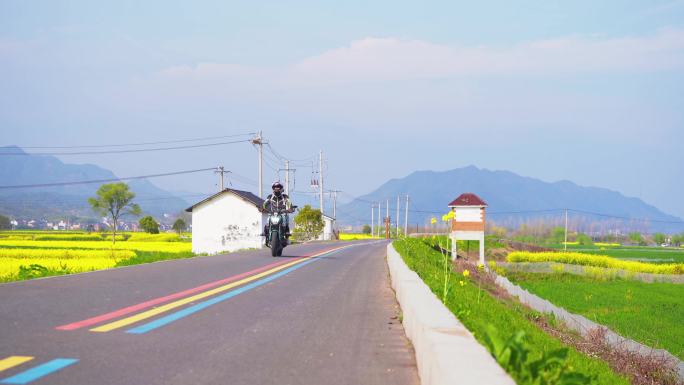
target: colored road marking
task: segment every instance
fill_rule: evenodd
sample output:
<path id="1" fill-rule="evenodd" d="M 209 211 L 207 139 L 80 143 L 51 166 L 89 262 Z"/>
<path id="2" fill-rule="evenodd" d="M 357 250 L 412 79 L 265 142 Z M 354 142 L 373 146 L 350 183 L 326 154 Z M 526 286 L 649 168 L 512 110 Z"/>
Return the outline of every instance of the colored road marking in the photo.
<path id="1" fill-rule="evenodd" d="M 138 311 L 146 309 L 153 306 L 205 290 L 255 274 L 292 261 L 291 259 L 274 263 L 246 272 L 217 281 L 206 284 L 169 295 L 157 298 L 101 315 L 84 320 L 56 327 L 57 330 L 75 330 L 80 328 L 94 325 Z M 306 256 L 297 258 L 305 258 Z"/>
<path id="2" fill-rule="evenodd" d="M 32 360 L 34 357 L 28 356 L 11 356 L 4 359 L 0 360 L 0 372 L 21 364 L 28 361 Z"/>
<path id="3" fill-rule="evenodd" d="M 71 365 L 79 361 L 76 359 L 59 358 L 27 370 L 7 378 L 0 381 L 0 384 L 26 384 Z"/>
<path id="4" fill-rule="evenodd" d="M 332 252 L 329 250 L 311 256 L 298 259 L 271 269 L 248 277 L 232 283 L 179 300 L 167 304 L 123 319 L 94 328 L 89 330 L 95 332 L 108 332 L 143 320 L 195 301 L 202 299 L 258 279 L 320 255 Z M 331 251 L 335 251 L 351 246 L 344 246 Z"/>
<path id="5" fill-rule="evenodd" d="M 159 328 L 209 307 L 243 293 L 274 280 L 302 267 L 340 251 L 338 250 L 329 253 L 325 256 L 309 259 L 280 272 L 267 277 L 206 301 L 197 304 L 173 313 L 161 318 L 129 330 L 126 333 L 137 334 L 143 334 L 155 329 Z"/>

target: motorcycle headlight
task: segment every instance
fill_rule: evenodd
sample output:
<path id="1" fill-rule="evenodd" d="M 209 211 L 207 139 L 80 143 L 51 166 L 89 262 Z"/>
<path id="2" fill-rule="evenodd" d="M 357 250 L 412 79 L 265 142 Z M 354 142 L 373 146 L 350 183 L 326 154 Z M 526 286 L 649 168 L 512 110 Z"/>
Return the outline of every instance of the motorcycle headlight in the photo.
<path id="1" fill-rule="evenodd" d="M 271 224 L 276 225 L 280 223 L 281 219 L 281 217 L 279 216 L 272 216 L 270 219 Z"/>

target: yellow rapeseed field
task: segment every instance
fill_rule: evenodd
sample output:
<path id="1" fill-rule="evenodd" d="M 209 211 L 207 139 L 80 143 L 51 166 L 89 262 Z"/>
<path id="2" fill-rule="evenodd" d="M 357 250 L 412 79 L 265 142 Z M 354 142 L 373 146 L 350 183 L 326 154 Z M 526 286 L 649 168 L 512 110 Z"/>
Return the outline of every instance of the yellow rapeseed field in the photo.
<path id="1" fill-rule="evenodd" d="M 588 254 L 572 252 L 535 252 L 518 251 L 509 253 L 507 259 L 510 262 L 553 262 L 597 267 L 621 269 L 633 272 L 637 272 L 657 274 L 684 274 L 684 264 L 656 264 L 633 261 L 626 261 L 602 255 Z"/>
<path id="2" fill-rule="evenodd" d="M 340 233 L 339 235 L 339 239 L 342 240 L 358 240 L 373 239 L 378 238 L 368 234 L 358 234 L 344 233 Z"/>
<path id="3" fill-rule="evenodd" d="M 4 240 L 0 239 L 0 250 L 4 247 L 20 247 L 27 248 L 31 247 L 38 248 L 69 249 L 84 249 L 107 250 L 112 248 L 112 242 L 94 241 L 41 241 L 19 240 Z M 123 250 L 161 252 L 175 253 L 190 252 L 192 247 L 191 243 L 185 242 L 140 242 L 120 241 L 114 245 L 114 250 Z"/>
<path id="4" fill-rule="evenodd" d="M 67 269 L 70 273 L 74 273 L 104 269 L 114 267 L 118 261 L 117 259 L 109 258 L 65 259 L 43 258 L 6 258 L 0 257 L 0 281 L 5 281 L 12 277 L 17 275 L 21 266 L 27 267 L 34 264 L 37 264 L 49 269 L 62 270 Z"/>
<path id="5" fill-rule="evenodd" d="M 58 249 L 46 249 L 20 248 L 0 249 L 0 258 L 31 259 L 71 259 L 106 258 L 118 260 L 135 256 L 135 252 L 131 250 L 90 250 Z"/>

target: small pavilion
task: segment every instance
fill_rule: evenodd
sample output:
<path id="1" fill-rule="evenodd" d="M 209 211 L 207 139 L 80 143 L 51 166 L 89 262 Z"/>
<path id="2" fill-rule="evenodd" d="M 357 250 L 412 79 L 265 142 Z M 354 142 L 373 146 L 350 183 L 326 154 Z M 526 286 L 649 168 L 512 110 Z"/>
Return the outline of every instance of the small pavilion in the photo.
<path id="1" fill-rule="evenodd" d="M 451 223 L 451 228 L 450 237 L 452 241 L 452 259 L 456 259 L 457 255 L 457 240 L 475 240 L 479 241 L 479 263 L 485 264 L 484 254 L 485 213 L 487 205 L 485 201 L 473 193 L 463 193 L 451 202 L 448 206 L 454 213 L 454 217 Z"/>

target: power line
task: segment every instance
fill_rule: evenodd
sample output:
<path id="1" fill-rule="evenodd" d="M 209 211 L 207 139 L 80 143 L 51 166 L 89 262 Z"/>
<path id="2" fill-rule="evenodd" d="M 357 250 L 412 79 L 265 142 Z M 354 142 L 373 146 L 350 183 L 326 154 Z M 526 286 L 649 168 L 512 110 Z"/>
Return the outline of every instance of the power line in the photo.
<path id="1" fill-rule="evenodd" d="M 94 180 L 77 181 L 69 182 L 48 183 L 40 184 L 20 185 L 0 186 L 0 189 L 9 189 L 32 188 L 64 186 L 82 184 L 113 182 L 124 180 L 142 179 L 156 177 L 176 175 L 194 173 L 215 170 L 213 166 L 212 168 L 208 168 L 173 172 L 130 177 L 114 178 Z"/>
<path id="2" fill-rule="evenodd" d="M 123 147 L 133 146 L 150 145 L 166 144 L 199 141 L 221 139 L 243 136 L 253 135 L 256 133 L 246 133 L 242 134 L 238 134 L 207 137 L 198 138 L 167 141 L 146 142 L 122 144 L 96 145 L 86 145 L 64 146 L 17 146 L 23 149 L 66 149 L 89 148 L 100 148 Z"/>
<path id="3" fill-rule="evenodd" d="M 246 142 L 251 142 L 249 138 L 244 140 L 240 140 L 223 142 L 203 144 L 183 146 L 167 147 L 156 148 L 138 149 L 117 150 L 103 151 L 93 151 L 71 152 L 47 152 L 25 153 L 0 153 L 3 156 L 17 156 L 40 155 L 50 155 L 54 156 L 59 155 L 82 155 L 105 154 L 131 153 L 173 150 L 193 148 L 197 148 L 217 146 L 231 144 Z"/>

